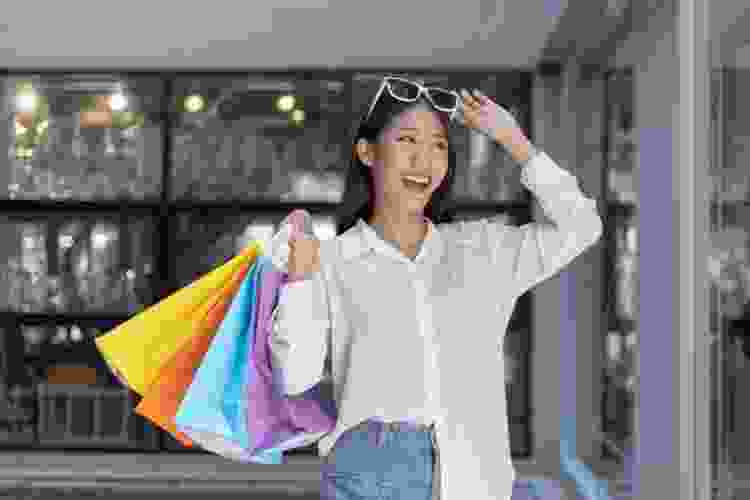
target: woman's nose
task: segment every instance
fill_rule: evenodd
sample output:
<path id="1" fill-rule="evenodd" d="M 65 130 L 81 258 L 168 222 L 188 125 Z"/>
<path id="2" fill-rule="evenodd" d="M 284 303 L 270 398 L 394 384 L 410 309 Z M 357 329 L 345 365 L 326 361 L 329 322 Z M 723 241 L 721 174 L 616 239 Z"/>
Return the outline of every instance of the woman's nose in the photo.
<path id="1" fill-rule="evenodd" d="M 412 161 L 415 166 L 429 166 L 432 158 L 432 152 L 429 146 L 423 144 L 423 146 L 416 148 L 412 156 Z"/>
<path id="2" fill-rule="evenodd" d="M 428 154 L 424 154 L 416 153 L 412 158 L 412 168 L 415 170 L 425 170 L 431 166 L 431 162 Z"/>

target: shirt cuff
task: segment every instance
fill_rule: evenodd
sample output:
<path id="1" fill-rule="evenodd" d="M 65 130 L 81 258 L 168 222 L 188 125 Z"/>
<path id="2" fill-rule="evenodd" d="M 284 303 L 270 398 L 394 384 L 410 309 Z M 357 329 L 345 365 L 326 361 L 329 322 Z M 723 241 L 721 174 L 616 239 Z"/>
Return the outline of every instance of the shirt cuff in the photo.
<path id="1" fill-rule="evenodd" d="M 309 297 L 313 290 L 314 280 L 308 278 L 308 279 L 285 283 L 279 286 L 279 303 L 286 303 L 286 298 L 290 293 L 296 295 L 303 294 L 304 296 L 306 293 Z"/>
<path id="2" fill-rule="evenodd" d="M 524 167 L 530 163 L 535 158 L 541 153 L 541 150 L 537 148 L 533 144 L 529 143 L 529 145 L 528 158 L 520 164 L 523 168 Z"/>
<path id="3" fill-rule="evenodd" d="M 310 283 L 313 281 L 310 277 L 307 278 L 294 281 L 288 281 L 281 285 L 280 287 L 281 289 L 288 288 L 301 288 Z"/>
<path id="4" fill-rule="evenodd" d="M 520 179 L 522 184 L 533 191 L 536 187 L 558 186 L 563 178 L 573 176 L 569 172 L 557 165 L 544 151 L 539 151 L 533 156 L 523 165 Z"/>

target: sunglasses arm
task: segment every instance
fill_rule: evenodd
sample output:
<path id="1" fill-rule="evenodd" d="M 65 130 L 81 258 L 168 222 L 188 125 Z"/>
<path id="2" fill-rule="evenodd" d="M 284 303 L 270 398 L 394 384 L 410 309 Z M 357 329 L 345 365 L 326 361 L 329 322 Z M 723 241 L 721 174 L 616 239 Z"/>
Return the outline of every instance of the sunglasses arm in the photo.
<path id="1" fill-rule="evenodd" d="M 385 88 L 387 84 L 387 79 L 383 79 L 378 91 L 373 99 L 371 103 L 367 114 L 366 119 L 369 119 L 370 116 L 381 95 L 385 89 Z"/>

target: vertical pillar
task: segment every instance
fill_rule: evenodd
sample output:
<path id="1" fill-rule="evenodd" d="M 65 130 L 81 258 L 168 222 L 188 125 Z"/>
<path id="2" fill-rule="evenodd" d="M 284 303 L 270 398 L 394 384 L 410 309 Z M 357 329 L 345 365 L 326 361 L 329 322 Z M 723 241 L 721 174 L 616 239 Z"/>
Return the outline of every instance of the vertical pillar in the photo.
<path id="1" fill-rule="evenodd" d="M 598 438 L 595 431 L 599 416 L 603 316 L 599 305 L 602 301 L 600 275 L 602 268 L 602 247 L 601 243 L 579 256 L 568 268 L 534 288 L 534 351 L 532 355 L 532 394 L 534 413 L 534 457 L 544 474 L 562 480 L 563 489 L 569 498 L 576 498 L 576 483 L 564 473 L 560 459 L 561 446 L 565 446 L 565 452 L 593 466 L 598 458 Z M 586 195 L 597 198 L 601 195 L 601 179 L 603 164 L 601 145 L 601 120 L 603 85 L 596 75 L 586 76 L 577 64 L 569 64 L 561 76 L 537 76 L 533 98 L 535 143 L 544 150 L 563 168 L 575 175 Z M 540 207 L 535 206 L 537 221 L 542 217 Z"/>
<path id="2" fill-rule="evenodd" d="M 561 351 L 563 343 L 560 333 L 560 309 L 561 285 L 559 275 L 539 284 L 532 291 L 533 334 L 531 360 L 531 378 L 533 458 L 537 468 L 534 473 L 557 479 L 561 478 L 559 455 L 561 402 L 563 397 L 559 380 L 561 369 Z M 536 74 L 532 91 L 534 142 L 554 159 L 562 164 L 564 157 L 564 140 L 560 134 L 560 101 L 559 96 L 563 81 L 559 75 Z M 541 207 L 534 201 L 534 218 L 541 221 Z"/>
<path id="3" fill-rule="evenodd" d="M 600 407 L 602 392 L 602 368 L 606 319 L 602 309 L 604 291 L 601 276 L 603 271 L 604 241 L 600 242 L 575 260 L 569 268 L 572 277 L 575 300 L 570 306 L 575 318 L 576 338 L 576 445 L 578 456 L 592 467 L 596 466 L 600 457 L 600 437 L 597 430 L 601 424 Z M 579 68 L 571 97 L 571 111 L 577 114 L 576 129 L 575 173 L 585 194 L 600 201 L 598 207 L 603 217 L 604 204 L 602 189 L 602 179 L 605 164 L 602 147 L 604 91 L 603 75 L 599 71 Z"/>

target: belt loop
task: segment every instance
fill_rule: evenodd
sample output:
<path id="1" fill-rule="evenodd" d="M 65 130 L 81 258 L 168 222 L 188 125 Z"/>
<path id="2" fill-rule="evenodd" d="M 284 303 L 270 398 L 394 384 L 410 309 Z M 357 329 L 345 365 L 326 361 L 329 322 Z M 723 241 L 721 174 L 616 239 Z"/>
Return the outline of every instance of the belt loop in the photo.
<path id="1" fill-rule="evenodd" d="M 438 446 L 436 434 L 436 426 L 434 422 L 430 427 L 430 432 L 433 448 L 433 474 L 432 491 L 431 500 L 440 500 L 441 488 L 441 473 L 442 469 L 440 453 Z"/>
<path id="2" fill-rule="evenodd" d="M 387 423 L 383 422 L 378 422 L 376 436 L 376 442 L 378 447 L 381 448 L 383 447 L 384 434 L 386 430 Z"/>

